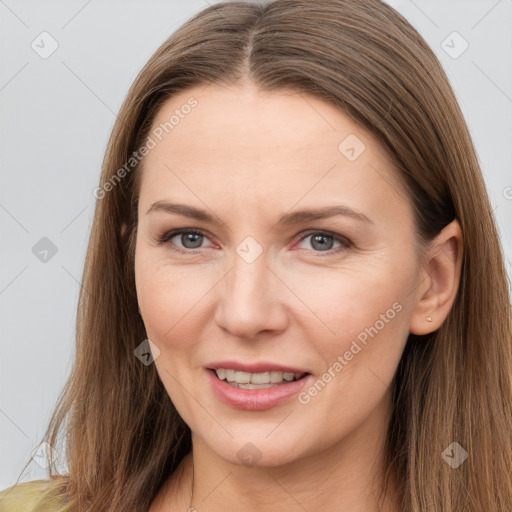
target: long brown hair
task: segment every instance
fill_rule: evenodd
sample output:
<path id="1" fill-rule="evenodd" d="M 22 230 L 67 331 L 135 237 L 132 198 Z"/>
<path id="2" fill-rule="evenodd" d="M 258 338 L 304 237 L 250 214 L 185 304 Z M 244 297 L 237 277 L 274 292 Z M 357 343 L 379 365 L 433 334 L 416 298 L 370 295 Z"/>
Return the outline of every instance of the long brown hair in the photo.
<path id="1" fill-rule="evenodd" d="M 119 171 L 147 139 L 156 113 L 167 98 L 193 85 L 217 83 L 229 86 L 247 78 L 263 91 L 291 88 L 334 104 L 379 139 L 389 154 L 414 206 L 416 234 L 420 243 L 428 243 L 455 217 L 460 223 L 464 238 L 464 252 L 459 291 L 449 317 L 437 331 L 425 336 L 410 335 L 393 383 L 393 410 L 386 442 L 387 466 L 398 474 L 400 512 L 510 511 L 512 506 L 512 337 L 508 282 L 497 230 L 472 140 L 451 87 L 438 59 L 417 31 L 401 15 L 380 0 L 280 0 L 262 5 L 243 2 L 215 3 L 190 19 L 157 50 L 137 77 L 122 106 L 108 144 L 82 282 L 77 319 L 76 358 L 69 378 L 43 439 L 58 450 L 59 432 L 66 433 L 65 448 L 69 474 L 59 477 L 53 463 L 49 472 L 56 488 L 67 499 L 67 510 L 82 511 L 147 510 L 161 486 L 191 448 L 190 430 L 175 409 L 153 365 L 142 365 L 133 352 L 147 336 L 138 310 L 133 271 L 140 165 L 135 165 L 119 179 Z M 440 455 L 455 441 L 468 452 L 468 459 L 455 470 Z"/>

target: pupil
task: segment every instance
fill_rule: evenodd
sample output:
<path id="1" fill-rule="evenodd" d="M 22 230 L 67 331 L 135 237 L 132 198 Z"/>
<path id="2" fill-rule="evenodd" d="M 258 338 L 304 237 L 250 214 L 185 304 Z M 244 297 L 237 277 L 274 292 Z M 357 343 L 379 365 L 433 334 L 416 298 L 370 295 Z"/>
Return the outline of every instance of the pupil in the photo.
<path id="1" fill-rule="evenodd" d="M 193 233 L 185 233 L 184 235 L 183 233 L 181 240 L 185 248 L 197 248 L 201 246 L 202 241 L 201 239 L 202 235 L 197 234 Z M 190 242 L 191 242 L 192 246 L 186 244 Z"/>
<path id="2" fill-rule="evenodd" d="M 332 248 L 332 237 L 323 235 L 315 235 L 313 238 L 313 242 L 312 244 L 315 249 L 323 249 L 328 250 Z M 315 245 L 319 240 L 323 240 L 324 241 L 320 245 L 315 247 Z M 331 239 L 331 243 L 325 244 L 325 239 Z"/>

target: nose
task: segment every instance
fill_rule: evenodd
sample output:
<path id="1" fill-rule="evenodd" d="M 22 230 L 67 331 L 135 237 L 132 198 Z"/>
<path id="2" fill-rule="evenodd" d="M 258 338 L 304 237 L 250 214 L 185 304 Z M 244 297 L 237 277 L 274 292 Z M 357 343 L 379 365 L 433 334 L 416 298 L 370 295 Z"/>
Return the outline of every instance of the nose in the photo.
<path id="1" fill-rule="evenodd" d="M 220 296 L 216 310 L 215 319 L 218 325 L 235 337 L 242 339 L 254 339 L 264 333 L 277 333 L 285 330 L 288 322 L 288 317 L 285 305 L 281 300 L 285 295 L 284 285 L 275 274 L 263 252 L 253 263 L 248 263 L 237 255 L 231 269 L 219 284 Z"/>

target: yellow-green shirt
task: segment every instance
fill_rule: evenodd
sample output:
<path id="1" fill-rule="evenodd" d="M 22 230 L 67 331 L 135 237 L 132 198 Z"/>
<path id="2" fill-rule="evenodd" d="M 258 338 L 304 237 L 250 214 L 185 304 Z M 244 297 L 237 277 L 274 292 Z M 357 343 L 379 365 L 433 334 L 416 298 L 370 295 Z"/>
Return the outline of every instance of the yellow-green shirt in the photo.
<path id="1" fill-rule="evenodd" d="M 0 492 L 0 512 L 57 512 L 63 510 L 65 505 L 61 496 L 55 496 L 55 494 L 47 492 L 49 487 L 50 480 L 35 480 L 16 484 Z"/>

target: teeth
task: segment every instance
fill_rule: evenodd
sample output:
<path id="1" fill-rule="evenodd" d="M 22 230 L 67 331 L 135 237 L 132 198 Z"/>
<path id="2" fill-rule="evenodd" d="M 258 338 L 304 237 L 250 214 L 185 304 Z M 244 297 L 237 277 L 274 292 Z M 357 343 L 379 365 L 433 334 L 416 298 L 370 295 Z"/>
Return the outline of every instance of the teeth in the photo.
<path id="1" fill-rule="evenodd" d="M 265 372 L 263 373 L 256 373 L 250 374 L 250 382 L 253 384 L 270 384 L 271 380 L 270 376 L 270 372 Z"/>
<path id="2" fill-rule="evenodd" d="M 251 384 L 253 383 L 245 384 L 240 384 L 234 383 L 231 385 L 234 385 L 239 388 L 248 389 L 261 389 L 273 387 L 276 385 L 268 384 Z"/>
<path id="3" fill-rule="evenodd" d="M 270 378 L 272 383 L 278 383 L 282 381 L 283 379 L 283 372 L 277 371 L 271 371 L 270 374 Z"/>
<path id="4" fill-rule="evenodd" d="M 219 379 L 228 381 L 231 384 L 235 385 L 238 387 L 249 389 L 257 389 L 269 387 L 273 384 L 279 384 L 285 381 L 289 382 L 300 379 L 305 374 L 301 373 L 274 371 L 256 373 L 252 373 L 230 369 L 219 368 L 215 371 Z"/>
<path id="5" fill-rule="evenodd" d="M 235 382 L 239 383 L 240 384 L 247 384 L 251 382 L 251 374 L 247 372 L 240 371 L 236 371 L 235 374 Z"/>

